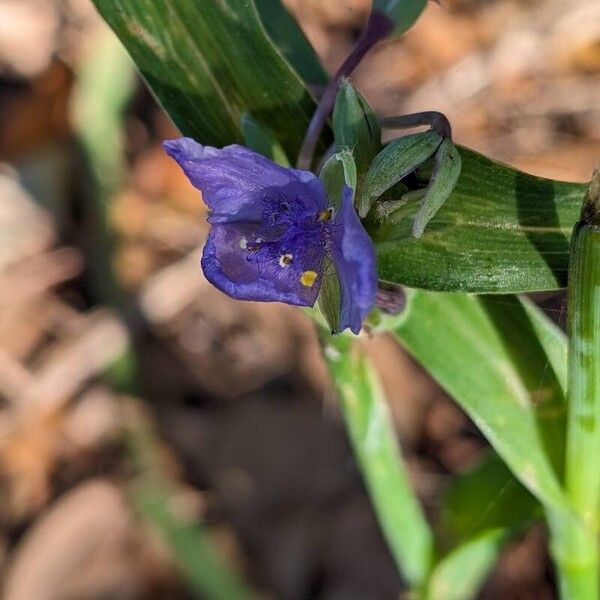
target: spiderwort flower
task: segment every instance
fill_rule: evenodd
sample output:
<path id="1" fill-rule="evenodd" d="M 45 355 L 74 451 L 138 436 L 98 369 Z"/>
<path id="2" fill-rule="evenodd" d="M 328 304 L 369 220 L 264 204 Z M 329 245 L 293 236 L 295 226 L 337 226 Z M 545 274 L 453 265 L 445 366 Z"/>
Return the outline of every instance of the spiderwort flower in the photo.
<path id="1" fill-rule="evenodd" d="M 348 186 L 344 190 L 341 205 L 336 209 L 330 204 L 321 181 L 311 172 L 282 167 L 245 147 L 232 145 L 219 149 L 201 145 L 188 137 L 164 142 L 166 152 L 178 162 L 192 184 L 202 192 L 203 198 L 210 210 L 208 221 L 212 226 L 203 251 L 201 265 L 206 278 L 219 289 L 233 298 L 258 301 L 278 301 L 299 306 L 312 306 L 317 299 L 325 268 L 330 258 L 337 272 L 341 290 L 340 329 L 350 328 L 355 334 L 359 332 L 362 322 L 374 304 L 377 287 L 374 247 L 358 218 L 352 203 L 352 191 Z"/>

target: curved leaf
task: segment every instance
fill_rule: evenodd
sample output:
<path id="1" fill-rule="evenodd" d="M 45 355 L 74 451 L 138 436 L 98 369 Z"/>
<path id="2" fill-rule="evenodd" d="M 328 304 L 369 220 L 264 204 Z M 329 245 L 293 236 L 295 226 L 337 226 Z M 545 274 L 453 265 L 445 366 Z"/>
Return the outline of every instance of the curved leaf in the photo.
<path id="1" fill-rule="evenodd" d="M 296 22 L 294 18 L 280 0 L 254 0 L 261 19 L 270 37 L 292 66 L 307 83 L 322 86 L 327 86 L 329 78 L 312 46 Z"/>
<path id="2" fill-rule="evenodd" d="M 433 556 L 433 536 L 418 500 L 413 491 L 399 445 L 386 399 L 376 372 L 360 347 L 352 344 L 352 337 L 348 335 L 330 336 L 328 331 L 321 328 L 323 351 L 329 371 L 340 396 L 341 408 L 352 447 L 384 536 L 400 570 L 414 589 L 423 585 L 430 569 Z"/>
<path id="3" fill-rule="evenodd" d="M 526 311 L 516 298 L 480 298 L 463 294 L 443 294 L 414 291 L 409 295 L 407 307 L 402 315 L 388 320 L 395 334 L 408 351 L 423 365 L 469 415 L 521 483 L 546 506 L 563 509 L 566 501 L 559 480 L 564 457 L 564 400 L 560 384 L 547 360 L 544 348 L 537 338 Z"/>
<path id="4" fill-rule="evenodd" d="M 426 596 L 426 600 L 470 600 L 476 597 L 480 587 L 483 583 L 495 564 L 508 536 L 503 529 L 492 529 L 456 548 L 441 560 L 432 573 L 428 585 Z"/>
<path id="5" fill-rule="evenodd" d="M 314 102 L 300 79 L 267 35 L 252 0 L 221 0 L 217 2 L 195 2 L 184 0 L 94 0 L 97 9 L 121 40 L 154 93 L 183 134 L 192 137 L 205 144 L 219 146 L 243 140 L 240 124 L 241 113 L 248 112 L 258 121 L 265 123 L 281 143 L 289 156 L 295 156 L 314 108 Z"/>
<path id="6" fill-rule="evenodd" d="M 419 202 L 411 202 L 394 213 L 394 221 L 402 213 L 407 217 L 399 222 L 383 223 L 372 233 L 376 241 L 379 274 L 381 279 L 410 286 L 443 291 L 465 291 L 477 293 L 515 293 L 527 291 L 557 289 L 566 285 L 569 242 L 572 228 L 578 217 L 586 185 L 555 181 L 532 176 L 491 160 L 471 150 L 459 148 L 462 165 L 461 175 L 453 192 L 429 223 L 423 235 L 417 239 L 411 236 L 412 221 L 419 208 Z"/>

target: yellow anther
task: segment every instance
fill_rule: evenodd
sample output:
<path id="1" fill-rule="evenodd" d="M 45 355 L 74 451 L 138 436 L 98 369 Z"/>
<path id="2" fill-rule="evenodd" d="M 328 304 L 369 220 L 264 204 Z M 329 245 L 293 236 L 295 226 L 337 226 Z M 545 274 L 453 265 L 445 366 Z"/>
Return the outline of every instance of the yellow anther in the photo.
<path id="1" fill-rule="evenodd" d="M 300 277 L 300 281 L 303 286 L 308 287 L 312 287 L 314 284 L 318 276 L 317 272 L 310 270 L 302 272 Z"/>
<path id="2" fill-rule="evenodd" d="M 329 221 L 332 217 L 333 213 L 333 209 L 332 208 L 328 208 L 328 209 L 323 210 L 319 213 L 318 218 L 318 222 Z"/>
<path id="3" fill-rule="evenodd" d="M 248 246 L 248 242 L 246 237 L 242 237 L 239 242 L 239 245 L 242 250 L 246 250 Z"/>

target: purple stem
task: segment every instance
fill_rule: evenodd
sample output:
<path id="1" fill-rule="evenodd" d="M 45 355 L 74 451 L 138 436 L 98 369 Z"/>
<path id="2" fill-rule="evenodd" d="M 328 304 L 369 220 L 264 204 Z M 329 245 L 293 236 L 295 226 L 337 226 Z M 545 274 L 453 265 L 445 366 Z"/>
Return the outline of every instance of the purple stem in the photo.
<path id="1" fill-rule="evenodd" d="M 304 140 L 297 159 L 297 168 L 306 170 L 310 169 L 317 144 L 323 128 L 333 109 L 340 79 L 350 75 L 373 45 L 390 34 L 393 29 L 393 24 L 387 16 L 374 10 L 370 15 L 366 25 L 352 51 L 329 82 L 320 100 L 307 129 Z"/>

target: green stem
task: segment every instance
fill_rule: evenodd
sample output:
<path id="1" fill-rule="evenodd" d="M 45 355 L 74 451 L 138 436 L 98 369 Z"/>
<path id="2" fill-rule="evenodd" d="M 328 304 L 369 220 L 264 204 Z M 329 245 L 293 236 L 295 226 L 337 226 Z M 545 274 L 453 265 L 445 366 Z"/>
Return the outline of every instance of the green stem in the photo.
<path id="1" fill-rule="evenodd" d="M 596 172 L 585 199 L 581 219 L 574 229 L 571 245 L 568 298 L 568 327 L 569 331 L 568 414 L 565 483 L 569 499 L 576 516 L 566 524 L 559 565 L 563 598 L 570 599 L 593 600 L 599 598 L 599 571 L 598 514 L 600 503 L 600 361 L 600 173 Z"/>

